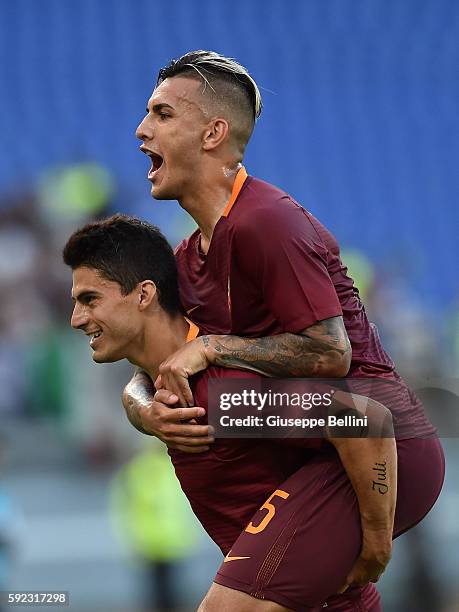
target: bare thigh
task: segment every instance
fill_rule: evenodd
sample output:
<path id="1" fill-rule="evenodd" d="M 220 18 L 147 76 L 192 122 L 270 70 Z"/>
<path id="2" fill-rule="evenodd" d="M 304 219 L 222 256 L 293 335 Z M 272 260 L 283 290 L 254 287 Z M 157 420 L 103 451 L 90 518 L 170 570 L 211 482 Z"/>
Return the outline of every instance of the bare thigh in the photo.
<path id="1" fill-rule="evenodd" d="M 258 599 L 247 594 L 215 583 L 213 583 L 204 599 L 198 608 L 198 612 L 236 612 L 274 612 L 294 612 L 290 609 L 270 601 Z"/>

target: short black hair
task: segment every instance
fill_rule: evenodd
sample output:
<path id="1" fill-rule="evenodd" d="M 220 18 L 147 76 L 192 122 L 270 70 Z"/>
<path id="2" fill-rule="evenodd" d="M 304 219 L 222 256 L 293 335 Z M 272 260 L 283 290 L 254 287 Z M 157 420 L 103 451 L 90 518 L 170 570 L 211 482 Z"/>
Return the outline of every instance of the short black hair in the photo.
<path id="1" fill-rule="evenodd" d="M 131 293 L 139 283 L 145 280 L 152 280 L 157 287 L 159 303 L 168 314 L 175 315 L 182 311 L 179 294 L 177 266 L 172 248 L 164 236 L 157 227 L 135 217 L 119 214 L 90 223 L 72 233 L 63 250 L 63 262 L 72 268 L 87 267 L 95 269 L 104 277 L 119 284 L 123 295 Z"/>
<path id="2" fill-rule="evenodd" d="M 240 107 L 246 103 L 247 107 L 251 110 L 253 122 L 259 117 L 262 109 L 262 101 L 258 86 L 245 67 L 240 64 L 232 58 L 228 58 L 214 51 L 195 50 L 189 52 L 177 59 L 172 59 L 169 64 L 159 70 L 156 86 L 166 79 L 179 75 L 190 76 L 194 78 L 201 78 L 205 85 L 214 91 L 216 95 L 227 101 L 229 97 L 233 98 L 235 103 Z"/>

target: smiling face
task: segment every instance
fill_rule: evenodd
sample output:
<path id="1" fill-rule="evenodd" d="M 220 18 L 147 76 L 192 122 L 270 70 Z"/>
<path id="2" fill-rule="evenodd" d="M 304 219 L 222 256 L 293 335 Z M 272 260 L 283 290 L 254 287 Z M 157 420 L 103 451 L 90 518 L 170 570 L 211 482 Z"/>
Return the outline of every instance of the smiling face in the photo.
<path id="1" fill-rule="evenodd" d="M 130 359 L 138 346 L 142 337 L 142 318 L 139 309 L 139 292 L 135 289 L 127 295 L 122 294 L 120 285 L 116 282 L 105 279 L 98 271 L 92 268 L 82 266 L 73 270 L 73 279 L 72 298 L 74 302 L 71 324 L 73 328 L 82 330 L 90 339 L 89 344 L 93 351 L 93 360 L 98 363 L 114 362 L 124 358 Z"/>
<path id="2" fill-rule="evenodd" d="M 148 102 L 147 114 L 136 130 L 136 135 L 143 143 L 140 149 L 151 158 L 152 162 L 148 177 L 152 184 L 151 195 L 157 199 L 180 199 L 192 182 L 201 159 L 203 138 L 208 124 L 208 119 L 203 108 L 202 83 L 198 80 L 179 76 L 164 80 L 154 91 Z"/>

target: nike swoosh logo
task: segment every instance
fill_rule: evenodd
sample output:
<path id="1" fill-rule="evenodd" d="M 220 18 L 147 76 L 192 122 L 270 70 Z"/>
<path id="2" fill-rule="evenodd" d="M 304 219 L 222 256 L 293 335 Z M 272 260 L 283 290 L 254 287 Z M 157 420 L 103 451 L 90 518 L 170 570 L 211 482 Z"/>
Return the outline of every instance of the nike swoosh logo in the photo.
<path id="1" fill-rule="evenodd" d="M 197 308 L 200 306 L 198 305 L 197 305 L 192 308 L 186 311 L 186 312 L 188 315 L 192 312 Z"/>
<path id="2" fill-rule="evenodd" d="M 225 563 L 236 560 L 250 559 L 252 557 L 248 556 L 229 556 L 231 552 L 231 550 L 226 557 L 224 559 L 224 563 Z"/>

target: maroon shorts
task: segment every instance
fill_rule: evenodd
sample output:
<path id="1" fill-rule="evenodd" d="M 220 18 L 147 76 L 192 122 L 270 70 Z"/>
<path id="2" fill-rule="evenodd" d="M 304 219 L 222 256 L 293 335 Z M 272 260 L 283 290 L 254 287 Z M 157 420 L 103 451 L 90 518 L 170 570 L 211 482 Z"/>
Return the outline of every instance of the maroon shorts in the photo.
<path id="1" fill-rule="evenodd" d="M 214 581 L 221 585 L 245 592 L 255 597 L 272 601 L 298 612 L 335 611 L 345 612 L 357 610 L 377 612 L 380 608 L 379 595 L 371 583 L 364 588 L 352 587 L 343 595 L 334 595 L 342 585 L 360 551 L 362 538 L 359 509 L 355 493 L 336 452 L 331 446 L 327 451 L 319 453 L 290 477 L 271 495 L 236 541 L 219 569 Z M 444 455 L 438 438 L 398 440 L 398 491 L 394 530 L 394 538 L 412 527 L 426 515 L 436 501 L 442 487 L 444 475 Z"/>

